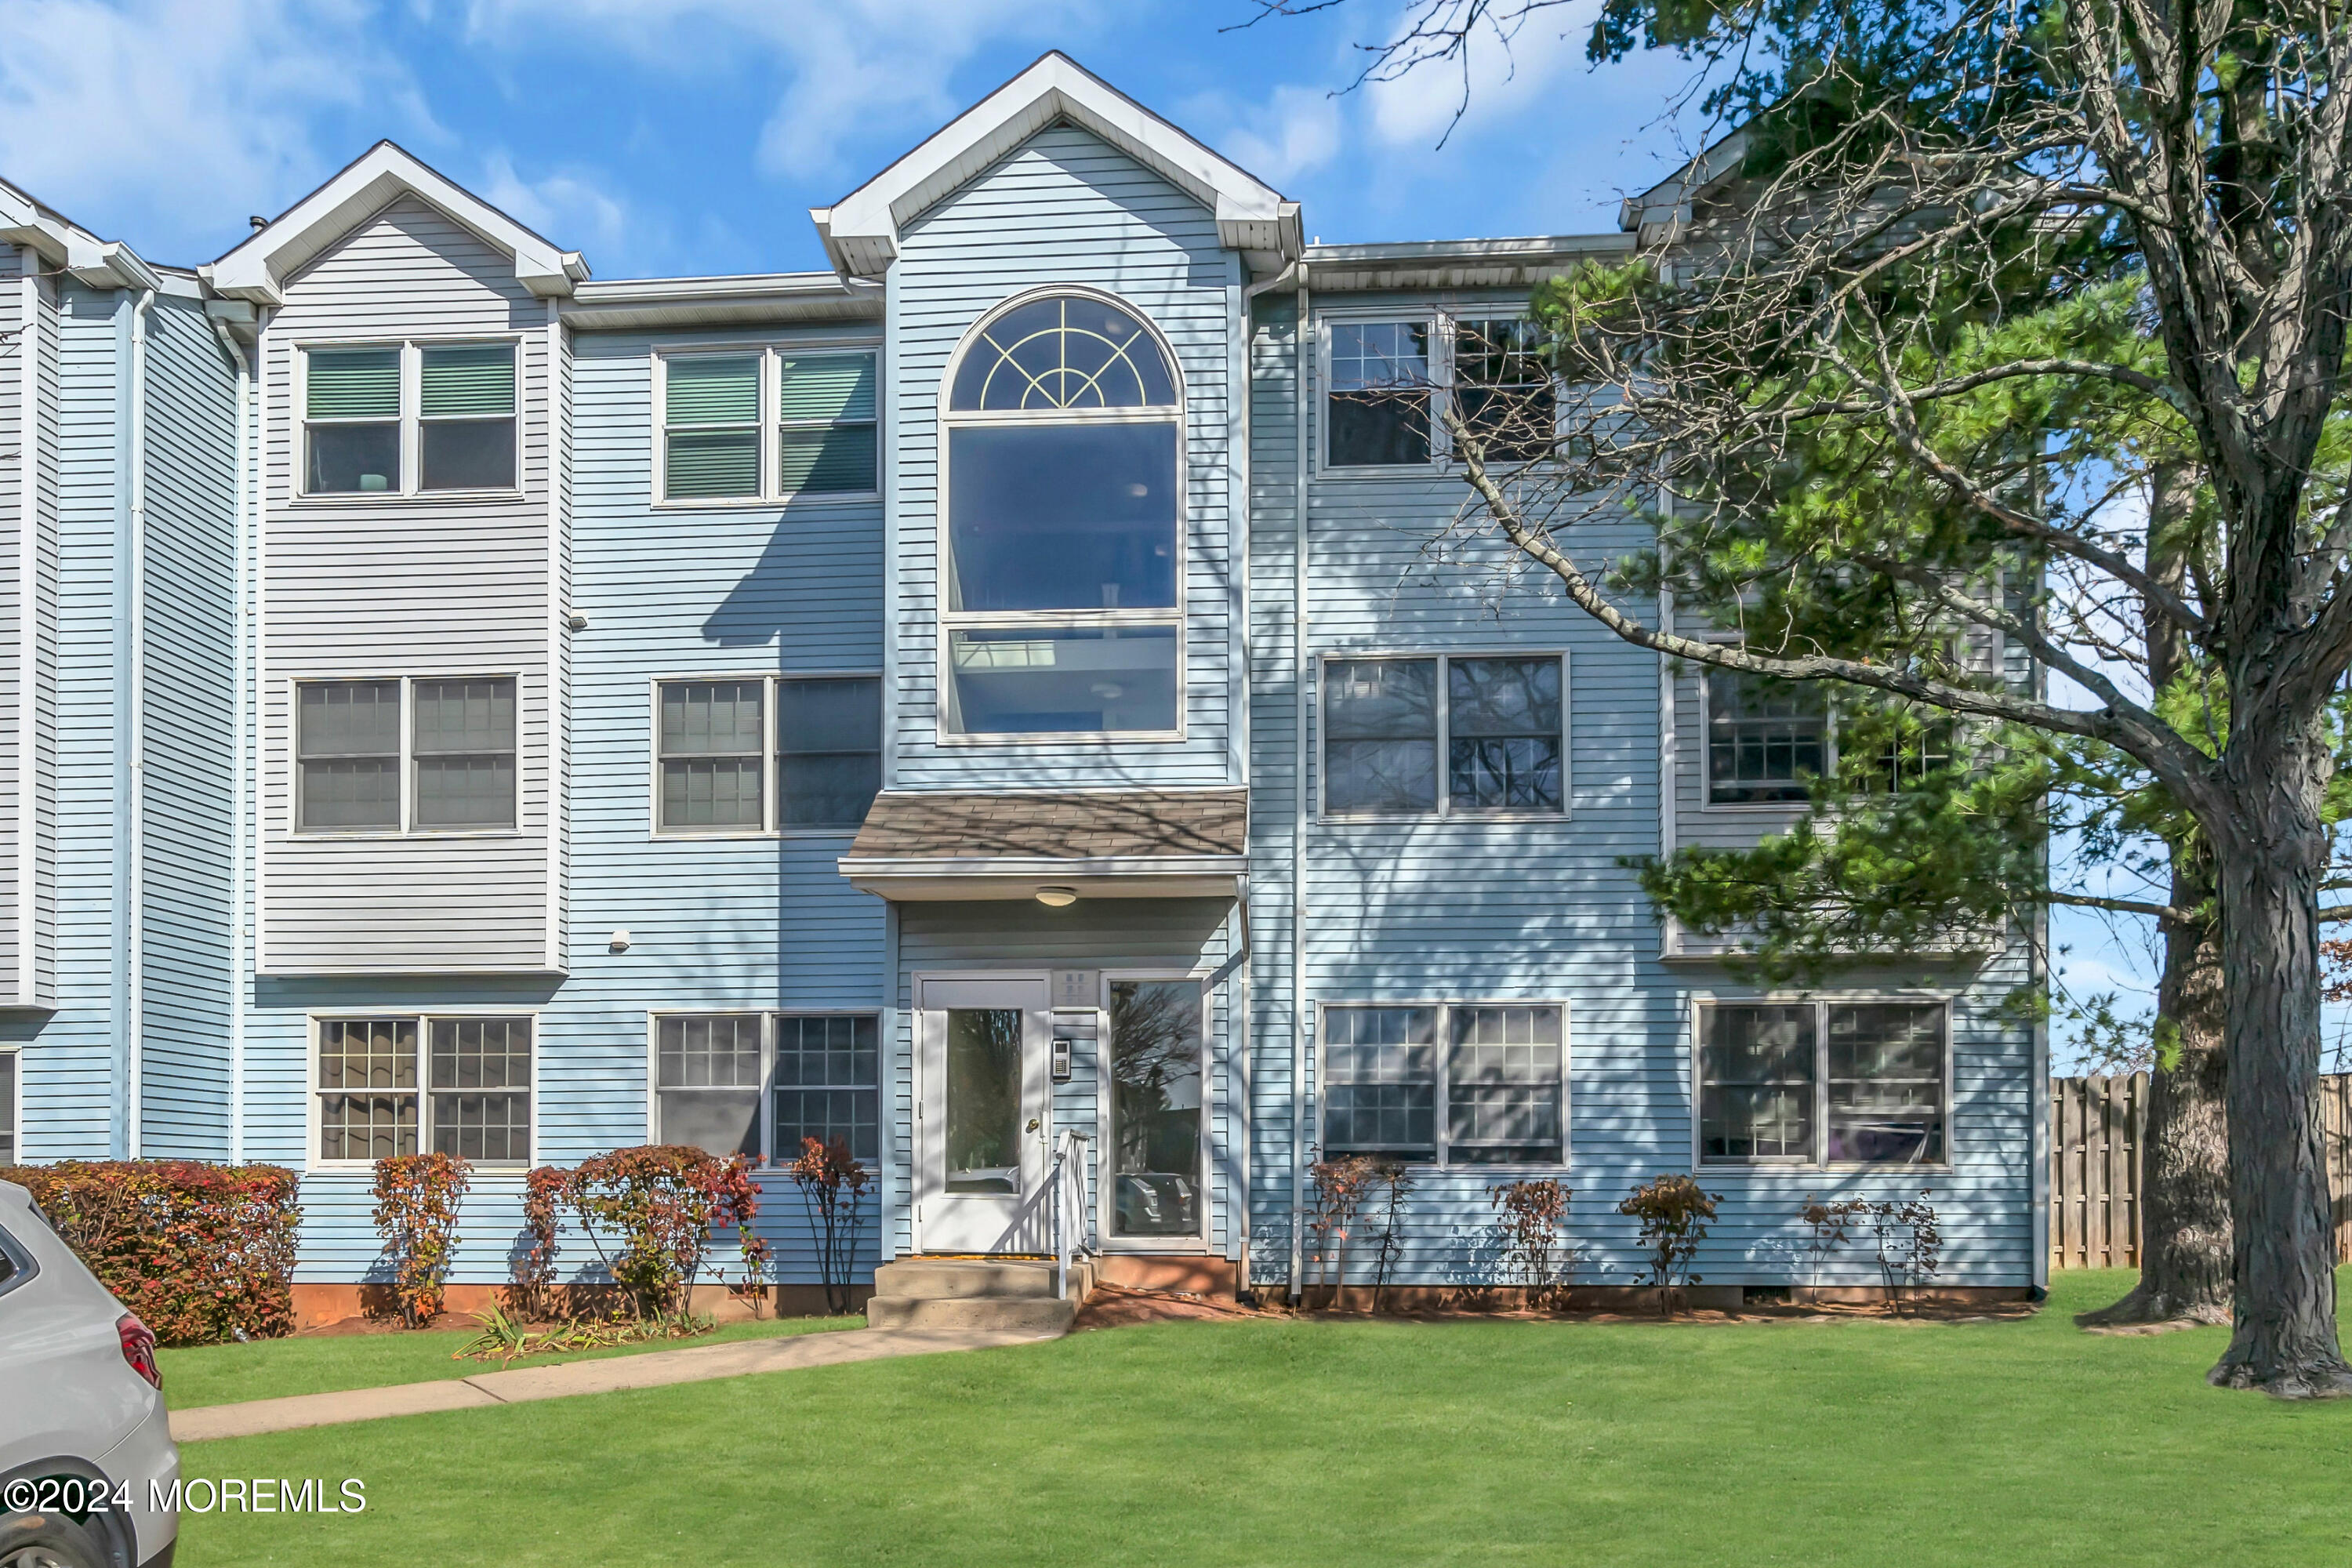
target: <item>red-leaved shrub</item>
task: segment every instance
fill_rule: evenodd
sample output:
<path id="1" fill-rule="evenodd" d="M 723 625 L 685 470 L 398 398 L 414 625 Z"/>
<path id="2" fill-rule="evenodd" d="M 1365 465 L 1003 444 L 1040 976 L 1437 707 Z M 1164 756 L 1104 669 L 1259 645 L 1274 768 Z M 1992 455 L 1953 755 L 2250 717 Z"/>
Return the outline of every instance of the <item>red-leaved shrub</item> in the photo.
<path id="1" fill-rule="evenodd" d="M 436 1151 L 427 1153 L 383 1158 L 374 1162 L 374 1224 L 394 1268 L 393 1290 L 401 1318 L 411 1329 L 426 1325 L 442 1311 L 446 1297 L 446 1277 L 456 1244 L 458 1210 L 470 1183 L 470 1164 L 465 1160 Z"/>
<path id="2" fill-rule="evenodd" d="M 715 1227 L 733 1225 L 742 1236 L 747 1264 L 757 1269 L 765 1255 L 765 1243 L 749 1231 L 757 1212 L 759 1194 L 743 1154 L 719 1158 L 697 1146 L 646 1145 L 598 1155 L 568 1171 L 545 1166 L 529 1173 L 525 1218 L 535 1242 L 518 1271 L 517 1286 L 526 1300 L 542 1302 L 554 1280 L 560 1222 L 571 1218 L 593 1247 L 610 1278 L 641 1316 L 685 1310 Z"/>
<path id="3" fill-rule="evenodd" d="M 299 1178 L 293 1171 L 268 1165 L 234 1166 L 191 1161 L 65 1162 L 48 1165 L 0 1167 L 0 1179 L 26 1186 L 63 1238 L 118 1298 L 168 1345 L 281 1336 L 292 1330 L 291 1282 L 298 1251 Z"/>

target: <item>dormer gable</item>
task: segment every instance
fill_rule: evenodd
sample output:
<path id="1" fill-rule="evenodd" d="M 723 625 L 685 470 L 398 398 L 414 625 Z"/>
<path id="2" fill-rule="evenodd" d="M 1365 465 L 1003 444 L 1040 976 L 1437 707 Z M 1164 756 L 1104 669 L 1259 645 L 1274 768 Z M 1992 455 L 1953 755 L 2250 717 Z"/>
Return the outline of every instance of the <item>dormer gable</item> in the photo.
<path id="1" fill-rule="evenodd" d="M 932 206 L 1040 131 L 1059 121 L 1077 126 L 1136 159 L 1213 211 L 1222 245 L 1244 253 L 1253 272 L 1276 272 L 1303 249 L 1299 207 L 1254 176 L 1056 51 L 1048 54 L 832 206 L 810 211 L 835 269 L 845 278 L 880 279 L 897 257 L 902 231 Z"/>
<path id="2" fill-rule="evenodd" d="M 425 203 L 512 259 L 516 279 L 540 298 L 566 298 L 591 274 L 580 253 L 562 249 L 386 140 L 383 141 L 235 248 L 198 272 L 220 295 L 273 306 L 283 304 L 286 280 L 318 255 L 393 202 L 410 195 Z"/>

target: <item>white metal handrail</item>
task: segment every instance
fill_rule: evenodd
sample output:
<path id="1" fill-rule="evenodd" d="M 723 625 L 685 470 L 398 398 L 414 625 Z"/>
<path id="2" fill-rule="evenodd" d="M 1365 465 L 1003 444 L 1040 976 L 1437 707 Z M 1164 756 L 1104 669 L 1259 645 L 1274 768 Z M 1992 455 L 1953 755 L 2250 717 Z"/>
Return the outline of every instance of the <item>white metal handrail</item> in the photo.
<path id="1" fill-rule="evenodd" d="M 1059 1133 L 1046 1179 L 1053 1247 L 1056 1264 L 1055 1282 L 1056 1299 L 1068 1300 L 1073 1258 L 1088 1250 L 1084 1238 L 1086 1193 L 1085 1133 L 1076 1129 L 1065 1129 Z"/>

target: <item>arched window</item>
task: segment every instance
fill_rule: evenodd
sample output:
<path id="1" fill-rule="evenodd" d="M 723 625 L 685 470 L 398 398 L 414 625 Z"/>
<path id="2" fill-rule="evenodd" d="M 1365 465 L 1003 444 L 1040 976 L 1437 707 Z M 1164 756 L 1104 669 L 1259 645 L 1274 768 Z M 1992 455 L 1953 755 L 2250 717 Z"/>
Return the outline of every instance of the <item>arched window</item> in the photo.
<path id="1" fill-rule="evenodd" d="M 943 727 L 958 734 L 1167 733 L 1179 729 L 1181 565 L 1180 384 L 1158 336 L 1125 309 L 1090 295 L 1057 294 L 1021 301 L 986 322 L 969 338 L 950 382 L 945 419 L 946 532 L 942 584 L 946 641 Z"/>

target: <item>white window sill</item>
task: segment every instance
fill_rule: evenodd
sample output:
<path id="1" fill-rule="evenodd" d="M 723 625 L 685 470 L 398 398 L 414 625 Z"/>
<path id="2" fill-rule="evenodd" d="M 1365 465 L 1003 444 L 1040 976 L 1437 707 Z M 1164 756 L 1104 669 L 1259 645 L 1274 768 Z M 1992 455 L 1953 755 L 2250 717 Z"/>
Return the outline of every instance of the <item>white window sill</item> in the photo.
<path id="1" fill-rule="evenodd" d="M 766 496 L 661 499 L 649 501 L 649 509 L 657 511 L 699 512 L 717 511 L 750 511 L 823 506 L 878 504 L 883 497 L 878 489 L 861 492 L 832 492 Z"/>
<path id="2" fill-rule="evenodd" d="M 773 829 L 717 829 L 706 831 L 685 829 L 657 829 L 648 835 L 648 841 L 665 843 L 727 842 L 772 842 L 782 840 L 855 837 L 862 824 L 835 827 L 795 827 Z"/>
<path id="3" fill-rule="evenodd" d="M 349 507 L 364 508 L 403 504 L 438 504 L 447 502 L 488 502 L 518 503 L 534 499 L 520 488 L 495 488 L 491 489 L 441 489 L 405 491 L 333 492 L 320 494 L 300 493 L 291 498 L 293 507 L 331 509 Z"/>
<path id="4" fill-rule="evenodd" d="M 474 829 L 449 828 L 396 829 L 293 829 L 286 836 L 289 841 L 315 842 L 361 841 L 522 839 L 536 837 L 514 827 Z"/>

